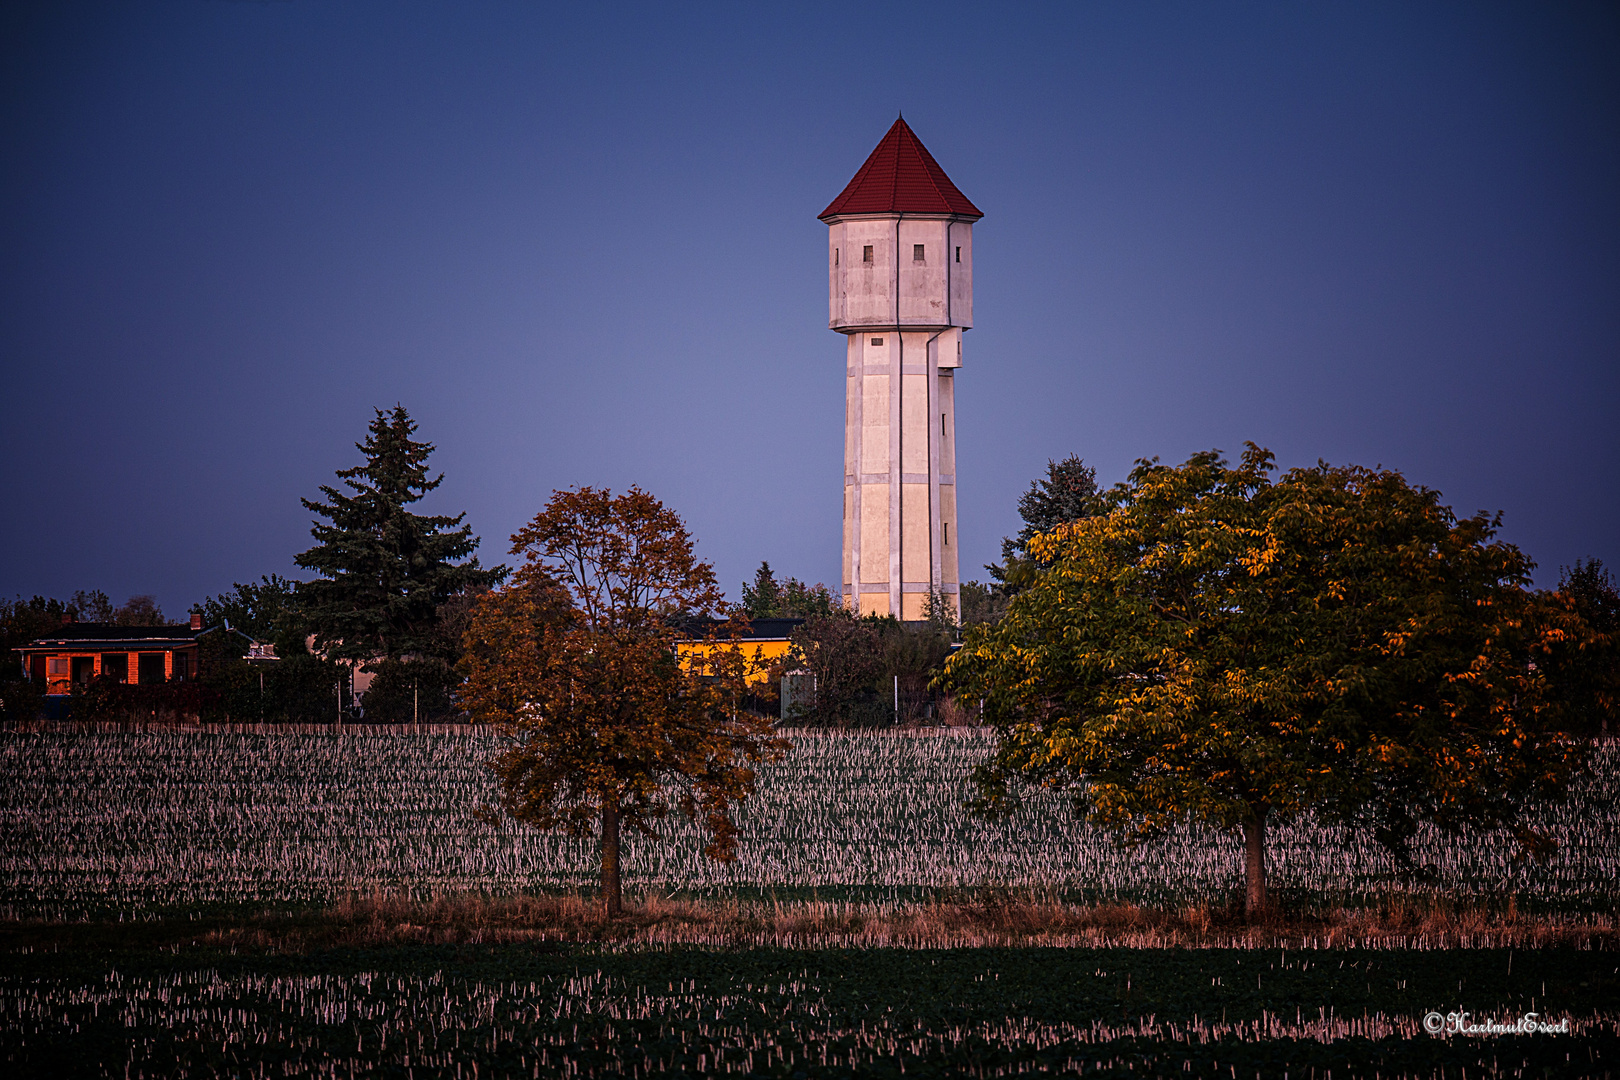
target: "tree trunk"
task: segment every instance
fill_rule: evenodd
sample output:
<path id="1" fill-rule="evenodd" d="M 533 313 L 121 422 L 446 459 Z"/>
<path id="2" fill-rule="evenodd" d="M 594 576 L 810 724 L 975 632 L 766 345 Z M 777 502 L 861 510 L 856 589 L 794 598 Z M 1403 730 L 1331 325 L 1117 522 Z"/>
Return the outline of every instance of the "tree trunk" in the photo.
<path id="1" fill-rule="evenodd" d="M 602 809 L 602 891 L 605 915 L 609 920 L 623 914 L 620 869 L 620 815 L 617 797 L 613 796 L 604 802 Z"/>
<path id="2" fill-rule="evenodd" d="M 1243 822 L 1246 860 L 1246 902 L 1245 913 L 1248 921 L 1253 922 L 1262 916 L 1267 906 L 1265 855 L 1265 807 L 1253 808 L 1253 816 Z"/>

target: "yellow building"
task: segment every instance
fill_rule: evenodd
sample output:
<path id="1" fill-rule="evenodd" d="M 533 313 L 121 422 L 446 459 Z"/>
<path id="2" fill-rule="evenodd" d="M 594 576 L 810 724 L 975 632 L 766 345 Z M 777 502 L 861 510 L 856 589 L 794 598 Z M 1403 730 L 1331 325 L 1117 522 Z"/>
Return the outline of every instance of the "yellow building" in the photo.
<path id="1" fill-rule="evenodd" d="M 757 619 L 751 621 L 752 632 L 742 637 L 738 644 L 746 664 L 745 680 L 750 687 L 761 688 L 770 682 L 773 670 L 779 667 L 791 649 L 790 633 L 805 620 L 797 618 Z M 731 648 L 731 642 L 713 643 L 691 637 L 677 642 L 677 652 L 684 666 L 704 665 L 706 656 L 717 648 Z"/>

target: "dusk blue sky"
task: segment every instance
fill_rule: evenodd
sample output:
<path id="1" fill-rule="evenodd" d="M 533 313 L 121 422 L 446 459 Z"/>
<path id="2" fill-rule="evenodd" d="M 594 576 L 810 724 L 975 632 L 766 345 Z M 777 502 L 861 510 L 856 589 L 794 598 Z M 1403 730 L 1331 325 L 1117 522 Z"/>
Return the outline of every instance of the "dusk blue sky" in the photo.
<path id="1" fill-rule="evenodd" d="M 1181 4 L 923 5 L 291 3 L 11 4 L 0 10 L 0 593 L 154 593 L 167 613 L 267 572 L 294 575 L 311 519 L 298 503 L 353 463 L 373 408 L 405 404 L 447 478 L 427 508 L 467 514 L 490 564 L 556 487 L 641 485 L 681 513 L 733 597 L 762 558 L 782 573 L 837 586 L 845 346 L 826 326 L 825 226 L 817 221 L 900 111 L 984 219 L 974 228 L 976 316 L 957 383 L 961 564 L 971 578 L 1018 526 L 1016 499 L 1050 459 L 1078 453 L 1112 484 L 1139 458 L 1267 445 L 1285 466 L 1326 461 L 1397 468 L 1460 512 L 1502 511 L 1504 535 L 1538 561 L 1541 586 L 1582 556 L 1620 565 L 1620 11 L 1613 4 Z"/>

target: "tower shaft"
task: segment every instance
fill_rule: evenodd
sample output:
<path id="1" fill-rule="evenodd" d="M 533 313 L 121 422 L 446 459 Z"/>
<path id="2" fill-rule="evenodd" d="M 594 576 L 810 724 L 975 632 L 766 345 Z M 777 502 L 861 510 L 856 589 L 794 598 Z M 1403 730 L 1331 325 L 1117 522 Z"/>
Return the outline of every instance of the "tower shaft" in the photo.
<path id="1" fill-rule="evenodd" d="M 892 614 L 906 621 L 925 618 L 928 593 L 943 595 L 954 607 L 959 581 L 957 558 L 954 393 L 954 364 L 960 345 L 960 328 L 911 330 L 875 327 L 847 334 L 843 589 L 847 603 L 863 614 Z"/>

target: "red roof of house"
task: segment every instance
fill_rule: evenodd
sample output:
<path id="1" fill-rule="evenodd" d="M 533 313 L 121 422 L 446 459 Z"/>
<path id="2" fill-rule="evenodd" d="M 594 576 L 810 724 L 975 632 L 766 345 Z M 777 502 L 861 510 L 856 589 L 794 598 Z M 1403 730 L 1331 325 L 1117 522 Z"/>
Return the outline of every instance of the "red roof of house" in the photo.
<path id="1" fill-rule="evenodd" d="M 902 118 L 897 120 L 843 191 L 818 217 L 823 220 L 834 215 L 900 213 L 953 214 L 978 218 L 983 214 L 956 187 Z"/>

